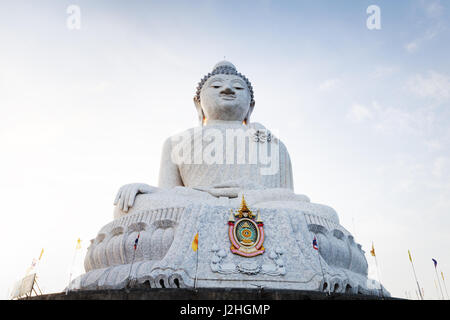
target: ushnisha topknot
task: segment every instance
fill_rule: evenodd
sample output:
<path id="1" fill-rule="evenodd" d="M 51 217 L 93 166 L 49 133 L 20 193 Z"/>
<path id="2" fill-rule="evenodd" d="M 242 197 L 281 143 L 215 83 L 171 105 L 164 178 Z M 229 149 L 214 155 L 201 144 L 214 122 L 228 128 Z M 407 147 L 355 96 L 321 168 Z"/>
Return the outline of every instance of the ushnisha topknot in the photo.
<path id="1" fill-rule="evenodd" d="M 252 86 L 249 80 L 245 76 L 240 73 L 238 73 L 236 68 L 233 64 L 225 60 L 218 63 L 213 67 L 213 71 L 204 76 L 198 84 L 196 94 L 193 98 L 199 102 L 200 102 L 200 92 L 202 88 L 205 83 L 211 76 L 219 74 L 236 75 L 245 81 L 250 92 L 251 98 L 251 104 L 255 103 L 254 99 L 254 95 Z"/>

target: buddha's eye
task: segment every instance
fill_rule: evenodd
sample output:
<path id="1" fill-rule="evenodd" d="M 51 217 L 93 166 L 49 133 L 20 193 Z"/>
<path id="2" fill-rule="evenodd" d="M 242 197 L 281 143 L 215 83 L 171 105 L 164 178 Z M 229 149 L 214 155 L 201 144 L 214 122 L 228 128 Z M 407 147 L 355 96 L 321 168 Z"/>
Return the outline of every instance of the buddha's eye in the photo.
<path id="1" fill-rule="evenodd" d="M 213 88 L 217 88 L 216 89 L 221 87 L 222 85 L 222 84 L 218 82 L 215 82 L 211 84 L 212 89 Z"/>
<path id="2" fill-rule="evenodd" d="M 244 88 L 244 86 L 242 84 L 238 83 L 234 83 L 233 86 L 234 89 L 239 90 L 243 90 Z"/>

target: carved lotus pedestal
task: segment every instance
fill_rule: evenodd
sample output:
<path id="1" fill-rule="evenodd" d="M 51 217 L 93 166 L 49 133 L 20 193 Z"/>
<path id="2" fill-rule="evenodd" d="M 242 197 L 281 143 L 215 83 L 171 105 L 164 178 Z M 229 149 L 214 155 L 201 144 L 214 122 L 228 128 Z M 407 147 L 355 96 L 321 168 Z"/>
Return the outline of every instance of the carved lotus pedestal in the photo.
<path id="1" fill-rule="evenodd" d="M 360 245 L 355 242 L 351 234 L 337 222 L 337 213 L 329 207 L 312 203 L 305 197 L 300 200 L 289 202 L 268 202 L 248 201 L 249 207 L 255 214 L 253 218 L 257 227 L 263 229 L 263 235 L 249 223 L 240 229 L 241 235 L 260 242 L 258 236 L 264 238 L 259 247 L 260 253 L 250 257 L 236 252 L 230 220 L 239 218 L 236 210 L 240 204 L 240 199 L 196 199 L 173 201 L 173 206 L 166 205 L 157 208 L 164 203 L 152 201 L 152 195 L 139 195 L 136 201 L 135 211 L 116 219 L 102 228 L 95 239 L 91 241 L 85 261 L 86 272 L 71 283 L 71 290 L 119 289 L 129 286 L 157 288 L 210 287 L 294 289 L 377 295 L 381 293 L 379 283 L 367 278 L 367 262 Z M 198 249 L 194 252 L 192 242 L 198 233 Z M 314 250 L 312 243 L 315 236 L 319 245 L 319 250 Z M 150 202 L 154 204 L 152 209 L 142 210 L 139 205 L 148 206 Z M 134 244 L 139 233 L 139 241 L 135 251 Z M 389 296 L 388 292 L 383 288 L 383 296 Z M 234 214 L 229 212 L 234 208 Z M 244 229 L 249 226 L 249 231 Z"/>

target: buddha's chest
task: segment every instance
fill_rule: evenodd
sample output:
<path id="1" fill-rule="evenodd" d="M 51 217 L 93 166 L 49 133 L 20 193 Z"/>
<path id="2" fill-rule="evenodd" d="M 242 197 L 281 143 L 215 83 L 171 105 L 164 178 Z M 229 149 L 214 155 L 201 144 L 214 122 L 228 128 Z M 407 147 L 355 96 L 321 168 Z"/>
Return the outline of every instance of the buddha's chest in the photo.
<path id="1" fill-rule="evenodd" d="M 267 130 L 243 129 L 234 129 L 214 128 L 215 127 L 206 129 L 202 128 L 192 130 L 181 135 L 172 140 L 172 159 L 182 168 L 194 165 L 205 168 L 214 165 L 224 165 L 229 167 L 247 165 L 258 167 L 266 166 L 271 162 L 278 161 L 280 152 L 278 140 L 272 138 L 271 134 Z"/>
<path id="2" fill-rule="evenodd" d="M 279 171 L 280 145 L 276 139 L 272 139 L 271 135 L 266 131 L 229 129 L 216 128 L 194 130 L 179 139 L 173 146 L 173 157 L 176 161 L 185 186 L 208 185 L 242 178 L 251 179 L 255 182 L 260 182 L 278 175 Z"/>

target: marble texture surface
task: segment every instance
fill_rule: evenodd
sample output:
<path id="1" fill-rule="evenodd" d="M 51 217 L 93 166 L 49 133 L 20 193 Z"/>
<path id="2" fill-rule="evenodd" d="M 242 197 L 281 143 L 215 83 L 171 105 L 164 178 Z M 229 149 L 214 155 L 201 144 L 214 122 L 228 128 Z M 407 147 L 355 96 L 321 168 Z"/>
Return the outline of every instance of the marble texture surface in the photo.
<path id="1" fill-rule="evenodd" d="M 339 222 L 338 214 L 331 207 L 311 202 L 307 196 L 294 193 L 291 162 L 287 148 L 278 137 L 261 124 L 249 121 L 255 106 L 254 93 L 249 80 L 237 71 L 234 65 L 225 60 L 215 65 L 212 72 L 203 77 L 198 86 L 194 101 L 199 116 L 200 126 L 186 130 L 166 140 L 162 152 L 159 183 L 157 188 L 143 183 L 128 184 L 120 188 L 115 199 L 114 220 L 103 227 L 92 241 L 85 259 L 85 273 L 70 283 L 70 290 L 105 289 L 119 289 L 128 286 L 146 285 L 152 287 L 223 287 L 252 288 L 257 287 L 371 294 L 380 294 L 380 285 L 367 277 L 367 262 L 362 248 Z M 238 209 L 243 194 L 251 211 L 259 210 L 264 224 L 264 253 L 250 258 L 231 253 L 228 232 L 229 209 Z M 198 232 L 198 250 L 194 251 L 190 245 Z M 318 240 L 319 250 L 314 250 L 312 244 L 314 236 Z M 133 246 L 139 234 L 139 240 L 136 251 Z M 390 294 L 383 288 L 384 296 Z"/>
<path id="2" fill-rule="evenodd" d="M 145 283 L 151 287 L 237 287 L 250 288 L 258 287 L 323 291 L 372 294 L 380 295 L 379 284 L 367 278 L 367 263 L 363 251 L 346 229 L 342 227 L 330 212 L 335 212 L 331 208 L 310 202 L 306 196 L 294 200 L 281 202 L 286 206 L 279 206 L 277 201 L 258 202 L 262 199 L 252 198 L 250 191 L 247 202 L 251 210 L 259 208 L 266 236 L 264 244 L 266 252 L 258 257 L 246 258 L 231 253 L 227 222 L 230 208 L 239 208 L 239 200 L 224 198 L 219 200 L 209 199 L 194 200 L 190 196 L 171 207 L 158 208 L 158 203 L 152 208 L 133 212 L 117 219 L 103 227 L 89 247 L 85 262 L 86 273 L 73 281 L 71 289 L 117 289 Z M 149 208 L 152 201 L 152 195 L 139 195 L 136 203 Z M 191 245 L 197 231 L 199 235 L 198 252 L 193 252 Z M 319 243 L 319 252 L 313 249 L 312 241 L 315 235 Z M 136 252 L 132 247 L 139 231 L 140 237 Z M 388 296 L 388 292 L 383 288 L 383 295 Z"/>

